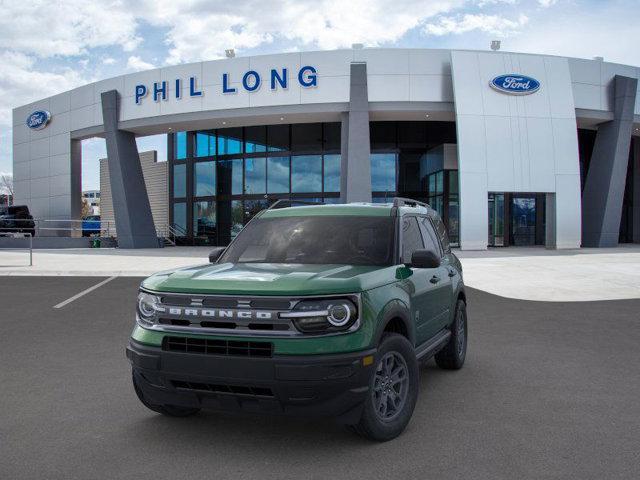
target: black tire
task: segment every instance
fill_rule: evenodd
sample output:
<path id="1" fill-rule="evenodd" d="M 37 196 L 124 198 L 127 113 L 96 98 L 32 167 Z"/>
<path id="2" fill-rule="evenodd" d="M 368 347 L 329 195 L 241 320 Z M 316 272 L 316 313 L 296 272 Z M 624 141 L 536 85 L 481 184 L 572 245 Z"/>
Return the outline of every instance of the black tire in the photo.
<path id="1" fill-rule="evenodd" d="M 197 414 L 200 410 L 200 408 L 191 408 L 172 405 L 158 405 L 150 403 L 145 397 L 138 383 L 138 380 L 136 374 L 132 372 L 132 379 L 135 391 L 141 403 L 149 409 L 153 411 L 167 416 L 176 417 L 185 417 Z"/>
<path id="2" fill-rule="evenodd" d="M 454 320 L 451 326 L 451 336 L 449 341 L 446 346 L 435 355 L 436 364 L 442 369 L 455 370 L 462 368 L 466 357 L 468 332 L 467 327 L 467 322 L 466 303 L 460 298 L 456 305 L 456 310 Z"/>
<path id="3" fill-rule="evenodd" d="M 381 442 L 391 440 L 403 432 L 410 420 L 417 400 L 419 388 L 419 369 L 413 345 L 404 337 L 398 334 L 389 333 L 384 335 L 381 340 L 376 357 L 376 367 L 371 374 L 369 393 L 365 402 L 362 415 L 358 423 L 349 428 L 367 439 Z M 389 376 L 384 377 L 385 367 L 382 362 L 390 358 L 394 359 L 397 372 L 401 372 L 403 367 L 407 375 L 394 384 L 390 383 Z M 390 405 L 387 399 L 391 398 L 391 407 L 401 393 L 405 400 L 398 400 L 399 405 L 389 414 L 387 409 Z M 386 403 L 383 413 L 375 407 Z"/>

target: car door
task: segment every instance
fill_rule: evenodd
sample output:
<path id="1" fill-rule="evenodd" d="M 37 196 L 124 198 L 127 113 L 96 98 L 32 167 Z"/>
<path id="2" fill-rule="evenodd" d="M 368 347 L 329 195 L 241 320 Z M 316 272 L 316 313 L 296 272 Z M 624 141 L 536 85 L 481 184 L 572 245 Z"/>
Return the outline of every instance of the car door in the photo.
<path id="1" fill-rule="evenodd" d="M 431 269 L 410 267 L 412 274 L 404 280 L 404 285 L 409 295 L 411 304 L 410 309 L 412 318 L 415 323 L 417 345 L 432 337 L 439 329 L 436 323 L 437 319 L 435 314 L 438 310 L 433 307 L 437 294 L 437 284 L 433 282 L 433 278 L 437 273 L 437 269 Z M 415 250 L 425 248 L 422 234 L 418 222 L 418 216 L 403 216 L 401 223 L 401 263 L 410 264 L 412 254 Z"/>
<path id="2" fill-rule="evenodd" d="M 451 305 L 453 297 L 453 288 L 451 271 L 454 270 L 449 263 L 442 244 L 430 218 L 425 216 L 419 218 L 419 223 L 426 249 L 430 250 L 437 254 L 441 259 L 441 265 L 435 271 L 434 275 L 431 279 L 433 286 L 433 290 L 429 307 L 437 331 L 447 326 L 449 322 L 451 311 Z"/>

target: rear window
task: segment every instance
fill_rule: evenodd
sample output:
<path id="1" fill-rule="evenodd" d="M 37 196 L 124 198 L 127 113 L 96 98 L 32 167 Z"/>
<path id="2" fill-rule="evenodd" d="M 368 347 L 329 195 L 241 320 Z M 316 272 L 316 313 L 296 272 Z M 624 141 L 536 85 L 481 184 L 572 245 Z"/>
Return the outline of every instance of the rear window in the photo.
<path id="1" fill-rule="evenodd" d="M 258 218 L 251 221 L 228 248 L 219 262 L 244 263 L 336 264 L 355 265 L 387 266 L 393 263 L 394 241 L 394 219 L 389 217 L 344 216 L 309 216 L 305 217 Z"/>

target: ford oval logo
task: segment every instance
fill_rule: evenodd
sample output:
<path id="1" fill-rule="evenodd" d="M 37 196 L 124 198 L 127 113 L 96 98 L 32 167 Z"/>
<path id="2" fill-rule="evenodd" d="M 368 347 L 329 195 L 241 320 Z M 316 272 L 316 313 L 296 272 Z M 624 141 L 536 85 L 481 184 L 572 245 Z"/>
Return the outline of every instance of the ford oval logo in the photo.
<path id="1" fill-rule="evenodd" d="M 29 115 L 26 121 L 26 125 L 31 129 L 38 130 L 45 128 L 49 122 L 51 118 L 50 112 L 43 110 L 38 110 Z"/>
<path id="2" fill-rule="evenodd" d="M 507 74 L 505 75 L 501 75 L 494 78 L 490 81 L 490 86 L 494 89 L 500 92 L 515 95 L 526 95 L 534 93 L 540 89 L 540 82 L 534 78 L 518 74 Z"/>

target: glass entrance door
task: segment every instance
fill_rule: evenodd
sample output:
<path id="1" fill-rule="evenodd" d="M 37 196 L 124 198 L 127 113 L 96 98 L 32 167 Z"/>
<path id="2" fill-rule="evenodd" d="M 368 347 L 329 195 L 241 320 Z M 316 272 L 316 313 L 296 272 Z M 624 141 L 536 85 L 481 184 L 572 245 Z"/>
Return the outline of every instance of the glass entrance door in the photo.
<path id="1" fill-rule="evenodd" d="M 532 195 L 513 195 L 511 199 L 511 209 L 510 224 L 511 244 L 515 246 L 530 246 L 536 244 L 536 196 Z"/>
<path id="2" fill-rule="evenodd" d="M 488 202 L 489 225 L 488 236 L 488 246 L 505 246 L 504 226 L 505 212 L 505 194 L 501 193 L 489 193 Z"/>

